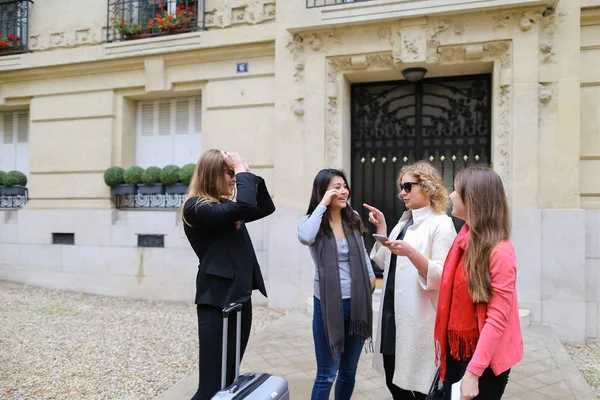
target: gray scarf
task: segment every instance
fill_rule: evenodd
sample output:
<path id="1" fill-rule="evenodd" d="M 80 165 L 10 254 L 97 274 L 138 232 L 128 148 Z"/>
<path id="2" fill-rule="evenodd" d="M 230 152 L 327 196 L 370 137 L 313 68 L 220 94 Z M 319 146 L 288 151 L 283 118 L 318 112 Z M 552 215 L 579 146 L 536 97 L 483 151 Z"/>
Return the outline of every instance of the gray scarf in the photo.
<path id="1" fill-rule="evenodd" d="M 337 360 L 344 349 L 344 321 L 338 260 L 337 243 L 333 233 L 330 237 L 324 236 L 315 242 L 317 256 L 319 261 L 318 268 L 319 273 L 320 297 L 323 323 L 329 349 L 333 359 Z M 365 252 L 362 238 L 359 232 L 350 229 L 344 221 L 343 226 L 348 243 L 349 251 L 349 261 L 351 277 L 351 317 L 349 334 L 360 336 L 366 340 L 372 337 L 372 295 L 365 258 Z"/>

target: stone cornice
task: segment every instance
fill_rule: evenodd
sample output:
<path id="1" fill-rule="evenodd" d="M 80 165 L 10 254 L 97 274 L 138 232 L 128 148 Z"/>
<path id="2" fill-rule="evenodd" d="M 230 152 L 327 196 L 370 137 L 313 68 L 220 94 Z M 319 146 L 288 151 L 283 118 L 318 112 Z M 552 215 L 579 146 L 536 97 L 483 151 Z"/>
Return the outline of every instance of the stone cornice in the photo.
<path id="1" fill-rule="evenodd" d="M 586 7 L 581 10 L 581 25 L 583 26 L 596 25 L 600 25 L 600 7 Z"/>
<path id="2" fill-rule="evenodd" d="M 0 84 L 40 79 L 54 79 L 58 78 L 120 72 L 140 69 L 144 69 L 145 56 L 137 56 L 139 57 L 112 59 L 102 59 L 89 62 L 74 63 L 66 65 L 57 65 L 46 67 L 34 68 L 8 71 L 0 73 Z M 232 46 L 204 49 L 199 49 L 192 51 L 170 53 L 165 59 L 167 65 L 179 65 L 197 62 L 205 62 L 247 57 L 257 57 L 274 54 L 274 43 L 251 44 L 244 47 Z M 157 55 L 163 55 L 168 53 L 157 53 Z"/>
<path id="3" fill-rule="evenodd" d="M 0 84 L 15 81 L 54 78 L 65 76 L 86 75 L 107 72 L 126 71 L 143 67 L 145 57 L 166 55 L 167 63 L 185 63 L 187 59 L 207 61 L 240 57 L 274 54 L 275 24 L 264 24 L 256 26 L 233 28 L 227 30 L 198 32 L 132 41 L 71 48 L 64 48 L 46 52 L 38 52 L 19 55 L 0 57 Z"/>
<path id="4" fill-rule="evenodd" d="M 463 14 L 487 12 L 493 10 L 525 8 L 539 8 L 543 10 L 555 8 L 559 0 L 473 0 L 455 1 L 450 4 L 444 2 L 429 0 L 406 1 L 402 0 L 381 0 L 376 1 L 352 3 L 331 7 L 320 7 L 308 10 L 306 16 L 297 20 L 294 25 L 287 28 L 290 33 L 299 33 L 304 31 L 326 29 L 341 26 L 375 23 L 412 18 L 440 16 L 454 14 Z"/>

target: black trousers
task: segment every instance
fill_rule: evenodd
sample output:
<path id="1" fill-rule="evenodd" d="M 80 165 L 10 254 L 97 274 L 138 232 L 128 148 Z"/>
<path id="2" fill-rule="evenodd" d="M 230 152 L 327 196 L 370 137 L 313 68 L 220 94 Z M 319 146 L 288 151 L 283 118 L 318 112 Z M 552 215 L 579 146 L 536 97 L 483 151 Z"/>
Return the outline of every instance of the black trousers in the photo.
<path id="1" fill-rule="evenodd" d="M 210 400 L 221 388 L 221 371 L 223 327 L 222 309 L 206 305 L 197 305 L 199 345 L 199 388 L 191 400 Z M 229 318 L 227 374 L 226 385 L 230 385 L 235 379 L 235 350 L 237 315 L 232 314 Z M 250 333 L 252 321 L 252 305 L 250 299 L 243 305 L 242 312 L 241 330 L 240 361 L 245 351 Z"/>
<path id="2" fill-rule="evenodd" d="M 497 376 L 493 373 L 491 367 L 487 367 L 479 380 L 479 394 L 472 400 L 501 400 L 508 381 L 510 369 Z M 455 400 L 450 398 L 452 384 L 458 382 L 464 374 L 468 365 L 468 361 L 460 361 L 456 360 L 448 353 L 446 360 L 446 369 L 444 383 L 444 389 L 447 400 Z"/>
<path id="3" fill-rule="evenodd" d="M 395 369 L 395 355 L 387 355 L 383 354 L 383 362 L 386 380 L 386 384 L 393 397 L 394 400 L 426 400 L 426 394 L 414 391 L 405 390 L 399 387 L 393 383 L 393 377 Z"/>

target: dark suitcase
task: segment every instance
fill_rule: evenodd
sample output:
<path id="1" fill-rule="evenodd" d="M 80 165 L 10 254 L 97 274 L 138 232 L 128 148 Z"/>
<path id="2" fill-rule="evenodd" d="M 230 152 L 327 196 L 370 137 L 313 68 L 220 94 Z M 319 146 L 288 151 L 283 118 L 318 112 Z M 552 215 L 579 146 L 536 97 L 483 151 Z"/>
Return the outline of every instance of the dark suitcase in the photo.
<path id="1" fill-rule="evenodd" d="M 223 335 L 222 358 L 221 385 L 222 389 L 212 399 L 224 399 L 239 400 L 243 399 L 254 400 L 262 400 L 266 399 L 277 400 L 289 400 L 289 395 L 288 382 L 283 378 L 266 373 L 250 372 L 240 376 L 239 372 L 240 364 L 241 320 L 241 314 L 242 304 L 233 304 L 223 309 Z M 228 387 L 225 389 L 226 381 L 227 353 L 228 329 L 228 325 L 229 317 L 232 312 L 237 312 L 236 337 L 236 355 L 235 376 L 239 377 Z"/>

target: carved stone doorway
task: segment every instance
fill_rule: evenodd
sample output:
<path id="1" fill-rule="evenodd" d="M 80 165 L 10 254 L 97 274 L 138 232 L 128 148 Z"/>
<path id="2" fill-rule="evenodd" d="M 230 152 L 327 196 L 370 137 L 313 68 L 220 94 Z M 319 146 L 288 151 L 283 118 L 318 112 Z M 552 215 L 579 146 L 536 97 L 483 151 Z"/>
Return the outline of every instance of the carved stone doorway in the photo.
<path id="1" fill-rule="evenodd" d="M 429 160 L 441 172 L 446 187 L 451 190 L 456 173 L 471 163 L 489 164 L 491 159 L 491 144 L 492 122 L 491 111 L 492 99 L 491 74 L 428 79 L 413 83 L 404 81 L 358 84 L 351 85 L 351 173 L 354 204 L 360 205 L 365 202 L 382 209 L 391 228 L 406 209 L 402 201 L 398 200 L 398 188 L 394 183 L 401 166 L 420 160 Z M 368 211 L 357 206 L 363 217 L 366 221 Z M 462 224 L 455 221 L 457 228 Z M 372 238 L 366 240 L 371 244 Z"/>

